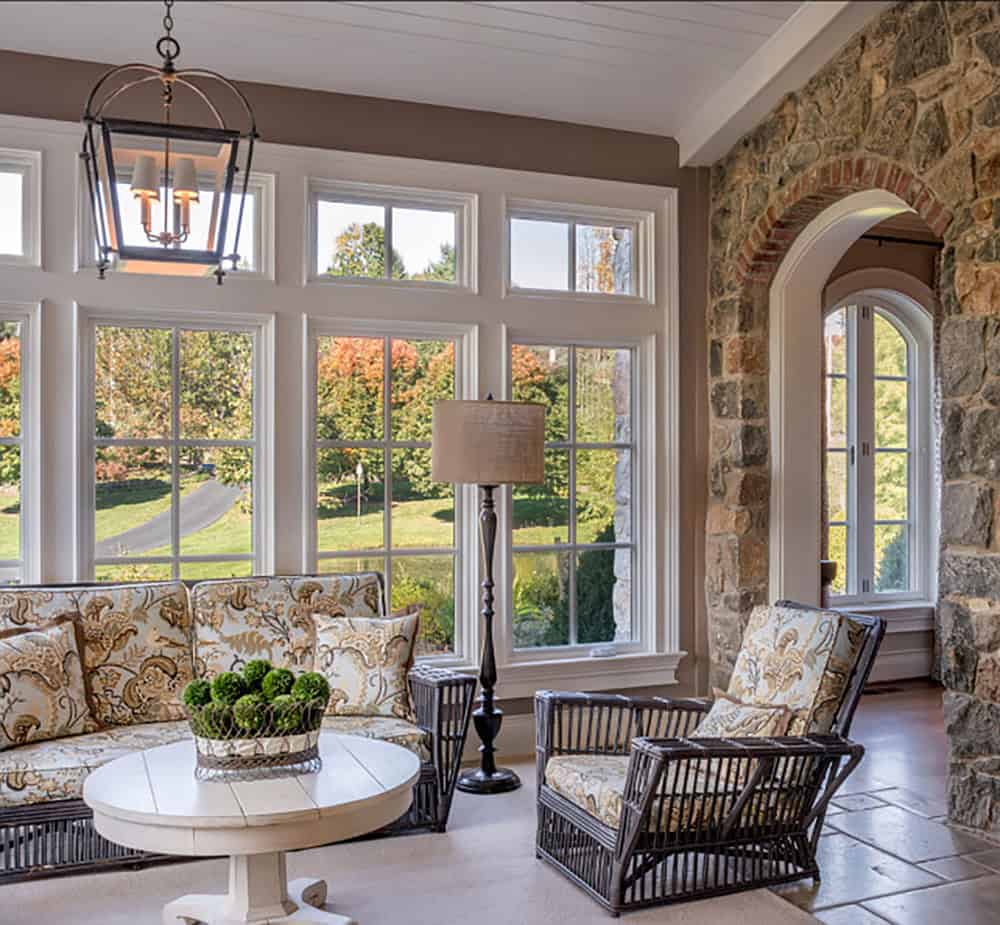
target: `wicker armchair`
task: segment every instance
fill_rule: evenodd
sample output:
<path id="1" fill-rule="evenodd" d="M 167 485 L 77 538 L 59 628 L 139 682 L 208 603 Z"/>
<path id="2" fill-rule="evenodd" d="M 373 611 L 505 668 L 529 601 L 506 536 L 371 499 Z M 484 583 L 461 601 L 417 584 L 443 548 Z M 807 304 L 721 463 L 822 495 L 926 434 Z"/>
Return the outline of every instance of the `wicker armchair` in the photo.
<path id="1" fill-rule="evenodd" d="M 711 706 L 710 700 L 649 698 L 543 691 L 536 693 L 536 745 L 538 788 L 536 855 L 556 867 L 616 916 L 626 910 L 719 895 L 809 877 L 819 880 L 816 849 L 828 802 L 861 761 L 865 749 L 845 738 L 885 630 L 882 619 L 849 615 L 862 630 L 862 638 L 829 734 L 739 739 L 689 738 Z M 591 771 L 589 800 L 570 799 L 546 779 L 550 759 L 573 755 L 565 764 Z"/>

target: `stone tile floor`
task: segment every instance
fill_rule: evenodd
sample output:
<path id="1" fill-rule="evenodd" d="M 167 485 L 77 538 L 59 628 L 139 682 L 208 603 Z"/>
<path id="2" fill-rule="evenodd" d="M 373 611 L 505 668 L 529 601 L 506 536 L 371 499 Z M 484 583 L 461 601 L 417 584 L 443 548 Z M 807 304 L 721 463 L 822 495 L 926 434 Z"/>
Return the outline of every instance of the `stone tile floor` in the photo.
<path id="1" fill-rule="evenodd" d="M 809 912 L 825 925 L 982 925 L 1000 922 L 1000 844 L 946 824 L 947 739 L 944 733 L 940 689 L 925 683 L 914 682 L 879 686 L 883 692 L 863 696 L 852 730 L 852 737 L 866 746 L 865 759 L 831 805 L 820 841 L 819 862 L 823 879 L 819 885 L 806 881 L 774 887 L 774 892 Z"/>

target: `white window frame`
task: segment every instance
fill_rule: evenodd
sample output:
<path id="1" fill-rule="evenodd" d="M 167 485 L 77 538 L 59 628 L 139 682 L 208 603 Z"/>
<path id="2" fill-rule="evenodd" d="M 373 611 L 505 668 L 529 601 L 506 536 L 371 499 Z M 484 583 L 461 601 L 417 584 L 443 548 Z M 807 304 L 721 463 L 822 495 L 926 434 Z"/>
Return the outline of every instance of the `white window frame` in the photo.
<path id="1" fill-rule="evenodd" d="M 40 501 L 40 421 L 41 392 L 38 371 L 41 307 L 39 303 L 0 302 L 0 320 L 20 323 L 21 398 L 20 433 L 19 437 L 0 437 L 0 446 L 19 446 L 21 450 L 20 507 L 19 538 L 20 558 L 13 560 L 0 560 L 0 568 L 19 568 L 19 582 L 28 584 L 40 582 L 41 546 Z"/>
<path id="2" fill-rule="evenodd" d="M 253 236 L 256 268 L 251 270 L 226 270 L 225 280 L 264 281 L 275 282 L 275 202 L 276 176 L 272 173 L 251 171 L 247 187 L 247 196 L 255 199 L 254 225 L 241 227 L 241 240 L 249 234 Z M 97 266 L 91 201 L 82 165 L 78 181 L 78 223 L 76 265 L 76 272 L 95 272 Z M 169 273 L 117 271 L 114 260 L 106 272 L 111 275 L 152 279 L 170 277 Z M 232 221 L 238 212 L 239 202 L 236 194 L 242 191 L 242 181 L 238 180 L 234 184 Z M 130 170 L 124 169 L 120 172 L 120 181 L 128 179 Z"/>
<path id="3" fill-rule="evenodd" d="M 320 552 L 317 547 L 317 453 L 323 443 L 316 436 L 317 408 L 316 376 L 318 343 L 320 337 L 354 337 L 447 340 L 455 342 L 455 385 L 457 398 L 468 399 L 478 396 L 478 325 L 446 323 L 336 319 L 306 315 L 304 319 L 304 427 L 305 441 L 303 457 L 304 511 L 303 559 L 314 572 L 321 561 L 328 562 L 343 559 L 382 558 L 387 567 L 385 571 L 387 607 L 391 606 L 391 562 L 394 558 L 435 555 L 435 547 L 393 550 L 391 544 L 391 486 L 387 479 L 385 510 L 386 530 L 381 551 L 349 550 L 338 552 Z M 438 555 L 455 555 L 455 637 L 453 653 L 421 656 L 421 661 L 441 665 L 470 665 L 478 662 L 478 556 L 472 553 L 478 549 L 478 511 L 476 486 L 455 485 L 454 551 L 442 548 Z M 391 439 L 390 422 L 386 419 L 383 440 L 370 442 L 380 448 L 396 445 Z M 388 361 L 382 376 L 389 377 Z M 350 445 L 366 445 L 368 441 L 357 441 Z"/>
<path id="4" fill-rule="evenodd" d="M 275 319 L 273 315 L 146 309 L 104 309 L 82 307 L 77 307 L 80 321 L 78 360 L 79 364 L 76 457 L 78 461 L 77 573 L 80 580 L 93 581 L 97 566 L 127 564 L 180 566 L 187 562 L 231 562 L 240 560 L 230 554 L 181 555 L 160 556 L 115 557 L 106 561 L 95 556 L 95 451 L 97 446 L 95 404 L 95 362 L 96 328 L 103 326 L 247 332 L 255 337 L 253 413 L 254 435 L 251 441 L 234 441 L 231 445 L 253 444 L 253 552 L 251 574 L 271 574 L 274 569 L 274 405 Z M 227 445 L 225 440 L 182 440 L 179 435 L 168 438 L 125 438 L 115 443 L 167 447 L 192 444 Z M 179 526 L 180 507 L 177 502 L 176 453 L 171 453 L 173 534 L 180 543 Z M 172 380 L 174 416 L 179 413 L 178 355 L 175 347 Z"/>
<path id="5" fill-rule="evenodd" d="M 0 265 L 19 267 L 41 267 L 41 208 L 42 186 L 42 155 L 41 151 L 9 148 L 0 148 L 0 173 L 19 173 L 22 177 L 22 239 L 24 251 L 22 254 L 8 254 L 0 253 Z"/>
<path id="6" fill-rule="evenodd" d="M 504 296 L 555 299 L 563 300 L 616 301 L 631 303 L 653 304 L 655 300 L 655 265 L 654 242 L 655 216 L 652 212 L 527 199 L 507 198 L 505 203 L 503 247 Z M 520 219 L 568 223 L 568 269 L 567 290 L 552 290 L 513 286 L 511 279 L 511 219 Z M 633 232 L 632 263 L 633 293 L 628 295 L 576 291 L 576 228 L 578 224 L 598 226 L 621 226 L 630 228 Z"/>
<path id="7" fill-rule="evenodd" d="M 828 303 L 823 318 L 844 307 L 857 306 L 848 316 L 848 450 L 848 586 L 844 594 L 831 594 L 831 602 L 839 607 L 874 609 L 923 604 L 935 596 L 935 562 L 937 534 L 934 499 L 935 481 L 933 455 L 933 337 L 931 315 L 912 298 L 891 289 L 872 289 L 858 290 Z M 858 337 L 859 324 L 874 324 L 876 311 L 886 316 L 907 343 L 907 395 L 909 455 L 908 478 L 909 590 L 897 592 L 874 591 L 874 545 L 860 539 L 873 534 L 874 524 L 874 427 L 874 372 L 873 337 Z"/>
<path id="8" fill-rule="evenodd" d="M 656 422 L 655 335 L 613 339 L 561 338 L 505 328 L 504 347 L 504 394 L 509 399 L 512 393 L 511 370 L 511 349 L 514 345 L 619 349 L 628 349 L 632 352 L 631 385 L 631 435 L 633 508 L 632 539 L 628 545 L 633 546 L 632 605 L 632 641 L 515 649 L 513 639 L 513 567 L 512 492 L 508 485 L 502 493 L 501 506 L 504 535 L 498 545 L 500 553 L 504 630 L 502 634 L 504 662 L 512 666 L 530 666 L 586 660 L 595 666 L 599 657 L 612 664 L 627 656 L 653 655 L 662 650 L 657 631 L 658 577 L 656 573 Z M 594 545 L 566 543 L 566 550 L 573 555 Z M 535 547 L 518 547 L 518 551 L 532 551 Z M 565 445 L 575 446 L 576 440 L 571 440 Z M 599 548 L 616 548 L 602 544 Z"/>
<path id="9" fill-rule="evenodd" d="M 306 179 L 307 219 L 303 273 L 304 284 L 390 287 L 410 289 L 429 289 L 444 292 L 477 293 L 478 239 L 478 198 L 477 194 L 345 181 L 310 177 Z M 454 283 L 429 280 L 397 279 L 391 277 L 391 260 L 386 261 L 386 276 L 382 278 L 354 277 L 339 277 L 317 273 L 318 225 L 318 210 L 320 202 L 337 202 L 363 204 L 384 208 L 386 247 L 392 252 L 392 208 L 399 208 L 454 212 L 455 219 L 456 279 Z"/>

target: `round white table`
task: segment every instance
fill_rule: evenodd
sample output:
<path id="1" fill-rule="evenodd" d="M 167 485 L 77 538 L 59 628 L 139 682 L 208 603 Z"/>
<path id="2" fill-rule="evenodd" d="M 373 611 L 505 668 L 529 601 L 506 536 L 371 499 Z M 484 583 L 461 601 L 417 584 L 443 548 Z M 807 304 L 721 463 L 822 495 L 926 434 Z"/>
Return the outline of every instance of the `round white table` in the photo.
<path id="1" fill-rule="evenodd" d="M 113 842 L 149 852 L 191 856 L 230 855 L 228 894 L 222 895 L 188 895 L 166 904 L 163 914 L 164 925 L 198 922 L 208 925 L 278 925 L 284 923 L 355 925 L 353 919 L 322 910 L 328 889 L 324 880 L 308 878 L 287 882 L 285 852 L 344 840 L 379 829 L 404 814 L 412 802 L 412 787 L 419 774 L 419 760 L 411 751 L 385 742 L 324 732 L 319 739 L 323 765 L 318 773 L 243 782 L 204 782 L 194 779 L 195 751 L 190 740 L 121 757 L 93 771 L 85 781 L 83 798 L 93 811 L 96 831 Z"/>

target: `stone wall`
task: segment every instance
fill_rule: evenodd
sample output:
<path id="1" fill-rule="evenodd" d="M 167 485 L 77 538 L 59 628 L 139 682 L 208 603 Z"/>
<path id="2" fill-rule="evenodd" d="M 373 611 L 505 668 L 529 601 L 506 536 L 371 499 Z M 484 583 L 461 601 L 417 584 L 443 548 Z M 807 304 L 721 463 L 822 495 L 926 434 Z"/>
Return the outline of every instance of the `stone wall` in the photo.
<path id="1" fill-rule="evenodd" d="M 824 208 L 854 191 L 884 187 L 907 201 L 945 241 L 939 265 L 938 374 L 941 405 L 942 537 L 938 626 L 948 728 L 952 740 L 951 815 L 958 822 L 1000 830 L 1000 332 L 1000 4 L 990 2 L 900 3 L 877 17 L 800 90 L 788 96 L 712 170 L 709 333 L 710 455 L 706 588 L 713 681 L 720 684 L 729 675 L 749 609 L 767 596 L 769 491 L 768 368 L 768 288 L 774 273 L 798 232 Z"/>

